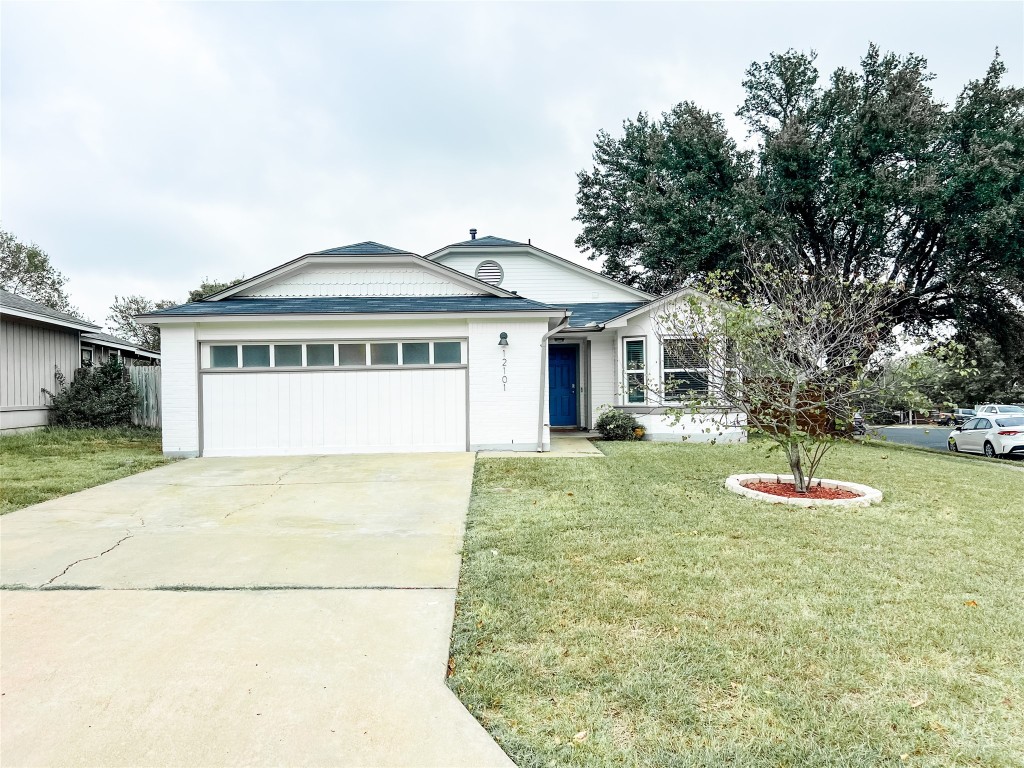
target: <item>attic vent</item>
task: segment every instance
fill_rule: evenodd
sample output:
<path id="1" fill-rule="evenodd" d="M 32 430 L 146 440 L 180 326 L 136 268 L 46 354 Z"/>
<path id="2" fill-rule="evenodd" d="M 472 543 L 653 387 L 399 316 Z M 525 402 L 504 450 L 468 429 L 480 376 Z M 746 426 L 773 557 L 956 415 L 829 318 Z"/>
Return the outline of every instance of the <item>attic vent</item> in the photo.
<path id="1" fill-rule="evenodd" d="M 477 268 L 475 274 L 476 278 L 482 281 L 496 286 L 500 285 L 503 279 L 503 271 L 500 265 L 495 261 L 491 260 L 487 260 L 480 263 Z"/>

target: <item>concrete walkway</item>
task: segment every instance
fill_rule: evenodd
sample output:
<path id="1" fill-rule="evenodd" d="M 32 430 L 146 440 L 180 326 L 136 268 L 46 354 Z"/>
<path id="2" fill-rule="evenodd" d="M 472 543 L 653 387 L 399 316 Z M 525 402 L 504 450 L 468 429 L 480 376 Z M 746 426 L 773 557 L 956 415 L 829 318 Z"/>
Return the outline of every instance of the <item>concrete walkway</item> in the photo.
<path id="1" fill-rule="evenodd" d="M 0 648 L 0 763 L 4 766 L 217 766 L 252 765 L 395 766 L 510 766 L 510 761 L 444 684 L 465 514 L 471 486 L 473 458 L 469 453 L 426 455 L 310 457 L 187 460 L 0 517 L 2 641 Z"/>
<path id="2" fill-rule="evenodd" d="M 478 455 L 482 458 L 604 458 L 605 454 L 598 449 L 590 440 L 595 434 L 583 431 L 575 431 L 559 432 L 552 432 L 550 451 L 541 452 L 535 451 L 481 451 Z"/>

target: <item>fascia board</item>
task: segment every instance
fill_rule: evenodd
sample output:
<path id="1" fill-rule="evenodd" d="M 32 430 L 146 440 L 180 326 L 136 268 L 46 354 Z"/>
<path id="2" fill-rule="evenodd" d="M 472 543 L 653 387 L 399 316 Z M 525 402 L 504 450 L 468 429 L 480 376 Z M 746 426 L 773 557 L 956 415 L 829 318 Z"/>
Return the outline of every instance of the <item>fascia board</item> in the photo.
<path id="1" fill-rule="evenodd" d="M 565 310 L 538 309 L 534 310 L 505 310 L 462 312 L 374 313 L 301 313 L 234 315 L 228 316 L 216 314 L 181 316 L 139 315 L 134 318 L 145 325 L 171 325 L 205 323 L 270 322 L 286 322 L 346 320 L 388 321 L 399 320 L 440 320 L 456 318 L 489 318 L 544 317 L 564 317 L 569 315 Z"/>
<path id="2" fill-rule="evenodd" d="M 0 308 L 0 314 L 4 314 L 28 319 L 47 324 L 86 332 L 99 330 L 100 326 L 83 321 L 77 322 L 66 321 L 27 311 L 10 307 L 4 306 Z"/>

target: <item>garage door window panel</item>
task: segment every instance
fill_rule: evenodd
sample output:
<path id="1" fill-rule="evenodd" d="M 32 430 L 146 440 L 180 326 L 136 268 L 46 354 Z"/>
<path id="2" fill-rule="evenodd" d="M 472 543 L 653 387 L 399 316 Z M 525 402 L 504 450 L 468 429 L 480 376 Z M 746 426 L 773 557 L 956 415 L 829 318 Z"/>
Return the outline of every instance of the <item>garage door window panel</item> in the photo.
<path id="1" fill-rule="evenodd" d="M 274 367 L 302 367 L 302 344 L 279 344 L 274 346 Z"/>
<path id="2" fill-rule="evenodd" d="M 357 344 L 338 344 L 338 364 L 343 367 L 358 366 L 363 366 L 367 365 L 367 352 L 365 343 Z"/>
<path id="3" fill-rule="evenodd" d="M 335 365 L 335 344 L 307 344 L 306 349 L 307 367 L 330 367 Z"/>
<path id="4" fill-rule="evenodd" d="M 433 342 L 433 362 L 438 365 L 445 364 L 462 364 L 462 346 L 461 342 L 455 341 Z"/>
<path id="5" fill-rule="evenodd" d="M 402 344 L 402 365 L 428 365 L 430 362 L 430 345 L 426 342 L 407 342 Z"/>
<path id="6" fill-rule="evenodd" d="M 399 361 L 398 356 L 398 343 L 376 343 L 370 345 L 371 355 L 371 365 L 398 365 Z"/>
<path id="7" fill-rule="evenodd" d="M 270 367 L 270 346 L 266 344 L 262 345 L 242 345 L 242 367 L 246 368 L 255 367 Z"/>
<path id="8" fill-rule="evenodd" d="M 211 368 L 238 368 L 238 349 L 237 345 L 214 345 L 210 347 Z"/>

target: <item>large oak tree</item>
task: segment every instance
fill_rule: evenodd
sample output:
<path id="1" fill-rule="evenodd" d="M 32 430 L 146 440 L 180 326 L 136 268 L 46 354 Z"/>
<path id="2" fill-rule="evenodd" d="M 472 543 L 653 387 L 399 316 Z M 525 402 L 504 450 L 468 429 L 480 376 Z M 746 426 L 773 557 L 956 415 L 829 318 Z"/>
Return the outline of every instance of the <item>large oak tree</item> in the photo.
<path id="1" fill-rule="evenodd" d="M 885 283 L 894 297 L 888 325 L 929 332 L 952 320 L 962 332 L 985 331 L 1007 345 L 1024 312 L 1024 90 L 1004 84 L 1005 66 L 997 54 L 983 77 L 967 84 L 952 106 L 938 102 L 931 89 L 932 76 L 923 57 L 884 54 L 872 45 L 857 69 L 838 68 L 824 84 L 813 55 L 790 50 L 750 67 L 743 82 L 746 97 L 737 114 L 748 124 L 754 149 L 747 155 L 728 134 L 721 117 L 684 102 L 654 122 L 644 115 L 625 123 L 622 136 L 597 135 L 593 170 L 579 173 L 578 216 L 583 228 L 576 245 L 603 259 L 606 274 L 649 290 L 664 292 L 717 269 L 734 269 L 744 249 L 784 249 L 792 254 L 793 268 L 807 274 L 836 273 L 852 285 L 865 281 Z"/>

